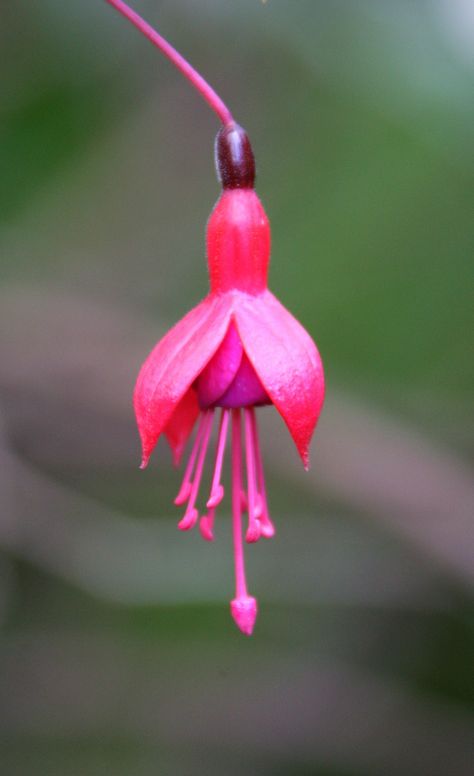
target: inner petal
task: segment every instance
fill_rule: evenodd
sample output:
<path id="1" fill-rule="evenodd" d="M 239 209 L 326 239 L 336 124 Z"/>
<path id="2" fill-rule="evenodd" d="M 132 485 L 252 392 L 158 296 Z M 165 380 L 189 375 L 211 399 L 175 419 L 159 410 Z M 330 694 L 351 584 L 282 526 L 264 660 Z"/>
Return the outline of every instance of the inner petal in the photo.
<path id="1" fill-rule="evenodd" d="M 242 359 L 238 370 L 233 381 L 226 392 L 219 398 L 218 405 L 225 408 L 234 408 L 263 405 L 271 403 L 270 399 L 267 394 L 253 367 L 245 353 L 243 353 Z"/>
<path id="2" fill-rule="evenodd" d="M 231 323 L 221 344 L 216 352 L 199 376 L 195 385 L 197 390 L 199 403 L 203 409 L 217 404 L 219 399 L 227 390 L 237 374 L 243 355 L 243 347 L 237 331 L 233 323 Z"/>
<path id="3" fill-rule="evenodd" d="M 195 383 L 199 404 L 202 409 L 219 406 L 225 408 L 237 408 L 249 406 L 255 406 L 272 403 L 270 399 L 243 349 L 241 340 L 235 325 L 231 322 L 223 341 L 214 355 L 198 377 Z"/>

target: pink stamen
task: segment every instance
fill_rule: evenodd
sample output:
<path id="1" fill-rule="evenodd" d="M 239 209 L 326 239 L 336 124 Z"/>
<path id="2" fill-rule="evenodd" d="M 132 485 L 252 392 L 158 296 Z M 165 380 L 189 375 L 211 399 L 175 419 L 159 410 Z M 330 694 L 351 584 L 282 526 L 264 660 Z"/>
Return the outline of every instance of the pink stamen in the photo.
<path id="1" fill-rule="evenodd" d="M 207 541 L 214 541 L 213 529 L 216 509 L 224 495 L 224 488 L 220 482 L 226 443 L 229 418 L 229 410 L 222 410 L 218 435 L 218 440 L 216 450 L 216 455 L 214 471 L 210 495 L 206 505 L 209 510 L 207 514 L 202 516 L 200 522 L 200 531 L 203 538 Z"/>
<path id="2" fill-rule="evenodd" d="M 214 535 L 213 531 L 215 516 L 215 508 L 213 508 L 208 511 L 208 513 L 202 516 L 200 520 L 199 527 L 202 538 L 206 541 L 211 542 L 214 540 Z"/>
<path id="3" fill-rule="evenodd" d="M 261 532 L 260 522 L 256 514 L 257 510 L 258 500 L 257 496 L 255 462 L 254 445 L 254 438 L 252 426 L 252 419 L 249 409 L 244 409 L 245 429 L 245 440 L 247 473 L 248 505 L 248 528 L 246 534 L 246 542 L 251 543 L 256 542 L 260 538 Z"/>
<path id="4" fill-rule="evenodd" d="M 195 503 L 197 498 L 206 454 L 212 429 L 212 425 L 214 410 L 212 409 L 204 413 L 202 440 L 197 460 L 195 472 L 188 503 L 185 514 L 178 524 L 179 530 L 189 530 L 194 526 L 198 519 L 198 511 L 195 507 Z"/>
<path id="5" fill-rule="evenodd" d="M 207 82 L 174 47 L 169 44 L 160 34 L 137 13 L 133 10 L 122 0 L 105 0 L 111 5 L 123 16 L 127 19 L 165 55 L 196 89 L 215 112 L 224 125 L 233 124 L 233 118 L 230 111 L 222 100 Z"/>
<path id="6" fill-rule="evenodd" d="M 250 412 L 256 464 L 259 496 L 258 516 L 260 520 L 261 530 L 262 535 L 266 538 L 272 538 L 275 534 L 275 527 L 269 515 L 264 474 L 263 463 L 261 452 L 258 430 L 256 414 L 253 408 L 248 411 Z"/>
<path id="7" fill-rule="evenodd" d="M 220 482 L 227 436 L 228 425 L 229 421 L 229 410 L 222 410 L 221 416 L 214 472 L 211 488 L 210 497 L 207 502 L 207 507 L 212 508 L 217 507 L 224 495 L 224 488 Z"/>
<path id="8" fill-rule="evenodd" d="M 201 443 L 205 427 L 206 418 L 206 414 L 204 411 L 200 417 L 199 424 L 192 450 L 187 464 L 180 489 L 174 501 L 175 505 L 179 506 L 185 503 L 188 499 L 191 492 L 192 484 L 192 475 L 196 459 Z"/>
<path id="9" fill-rule="evenodd" d="M 256 599 L 248 595 L 246 582 L 242 535 L 241 506 L 242 472 L 242 455 L 240 413 L 240 409 L 233 409 L 232 414 L 232 496 L 233 530 L 235 568 L 236 596 L 231 602 L 231 615 L 239 628 L 245 635 L 251 635 L 253 630 L 257 614 L 257 604 Z"/>

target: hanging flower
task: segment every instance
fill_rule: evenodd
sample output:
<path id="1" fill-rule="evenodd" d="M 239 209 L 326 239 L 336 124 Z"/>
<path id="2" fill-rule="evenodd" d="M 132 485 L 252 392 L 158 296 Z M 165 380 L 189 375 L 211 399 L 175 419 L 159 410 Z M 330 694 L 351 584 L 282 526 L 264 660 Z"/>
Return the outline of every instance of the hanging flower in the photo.
<path id="1" fill-rule="evenodd" d="M 215 111 L 223 125 L 216 138 L 216 164 L 223 191 L 211 215 L 207 229 L 207 249 L 211 292 L 158 343 L 141 368 L 134 392 L 134 406 L 143 449 L 142 468 L 146 466 L 159 437 L 165 433 L 177 465 L 197 421 L 197 429 L 181 487 L 174 503 L 186 506 L 178 528 L 189 531 L 198 521 L 203 538 L 213 541 L 215 512 L 225 493 L 221 480 L 229 424 L 231 429 L 232 504 L 236 594 L 231 603 L 232 616 L 242 632 L 251 635 L 257 614 L 257 600 L 248 594 L 244 568 L 242 514 L 249 516 L 244 539 L 249 543 L 274 536 L 275 530 L 269 514 L 255 408 L 273 404 L 286 423 L 306 469 L 309 463 L 309 445 L 324 399 L 324 372 L 316 346 L 305 330 L 266 287 L 270 252 L 270 228 L 264 209 L 254 190 L 255 164 L 249 139 L 215 91 L 169 43 L 122 0 L 106 0 L 172 61 Z M 212 479 L 204 512 L 200 518 L 197 503 L 216 412 L 220 413 Z"/>
<path id="2" fill-rule="evenodd" d="M 215 512 L 224 494 L 221 475 L 229 423 L 232 427 L 232 500 L 236 573 L 236 596 L 231 605 L 233 617 L 244 634 L 252 632 L 257 610 L 256 600 L 247 593 L 242 552 L 241 515 L 244 510 L 248 513 L 247 542 L 273 536 L 274 528 L 269 516 L 255 408 L 273 404 L 287 425 L 306 469 L 309 461 L 308 448 L 323 402 L 324 382 L 321 360 L 315 345 L 304 329 L 267 288 L 270 241 L 269 223 L 259 199 L 254 191 L 254 161 L 247 135 L 240 126 L 233 124 L 220 131 L 216 144 L 218 167 L 223 190 L 207 225 L 207 248 L 211 289 L 208 296 L 179 322 L 156 346 L 141 369 L 135 389 L 134 403 L 143 449 L 142 467 L 146 464 L 161 434 L 165 432 L 178 462 L 195 422 L 199 418 L 197 430 L 181 488 L 175 501 L 177 505 L 187 504 L 179 529 L 190 530 L 199 520 L 197 504 L 203 471 L 216 411 L 221 409 L 213 475 L 205 512 L 200 519 L 200 530 L 205 539 L 212 540 Z M 245 458 L 245 489 L 242 469 L 241 436 L 242 418 Z"/>

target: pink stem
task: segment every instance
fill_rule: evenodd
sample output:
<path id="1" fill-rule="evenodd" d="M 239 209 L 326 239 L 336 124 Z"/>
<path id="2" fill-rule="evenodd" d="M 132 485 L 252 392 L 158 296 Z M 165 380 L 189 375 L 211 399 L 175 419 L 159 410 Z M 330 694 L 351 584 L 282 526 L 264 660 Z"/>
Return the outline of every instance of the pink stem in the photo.
<path id="1" fill-rule="evenodd" d="M 247 408 L 244 409 L 245 429 L 245 441 L 246 453 L 247 475 L 248 501 L 248 510 L 249 522 L 246 537 L 246 542 L 256 542 L 260 537 L 261 532 L 260 523 L 256 515 L 257 505 L 257 498 L 256 479 L 254 449 L 254 439 L 252 425 L 251 411 Z"/>
<path id="2" fill-rule="evenodd" d="M 248 597 L 246 581 L 242 535 L 241 510 L 241 492 L 242 474 L 241 467 L 242 463 L 240 409 L 232 409 L 232 500 L 234 555 L 235 565 L 236 596 L 237 600 Z"/>
<path id="3" fill-rule="evenodd" d="M 231 125 L 234 121 L 231 112 L 214 90 L 200 74 L 191 66 L 189 62 L 138 14 L 133 10 L 122 0 L 105 0 L 127 19 L 165 55 L 196 89 L 215 112 L 224 125 Z"/>
<path id="4" fill-rule="evenodd" d="M 205 422 L 201 446 L 198 457 L 195 472 L 188 503 L 185 514 L 182 519 L 178 524 L 179 530 L 188 530 L 194 526 L 198 518 L 198 512 L 195 508 L 195 504 L 199 490 L 205 458 L 209 442 L 210 435 L 212 430 L 212 425 L 214 410 L 212 409 L 205 412 Z"/>

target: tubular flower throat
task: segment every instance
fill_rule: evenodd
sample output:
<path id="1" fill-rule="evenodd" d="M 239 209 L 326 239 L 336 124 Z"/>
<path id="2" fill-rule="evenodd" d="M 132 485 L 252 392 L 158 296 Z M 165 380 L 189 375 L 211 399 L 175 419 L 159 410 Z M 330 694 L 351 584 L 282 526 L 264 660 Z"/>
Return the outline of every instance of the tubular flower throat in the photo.
<path id="1" fill-rule="evenodd" d="M 231 436 L 232 503 L 236 593 L 231 603 L 231 613 L 240 630 L 249 636 L 252 632 L 257 614 L 257 601 L 247 591 L 243 553 L 242 515 L 247 514 L 246 542 L 256 542 L 260 537 L 271 538 L 275 530 L 269 515 L 257 422 L 256 408 L 273 404 L 286 423 L 305 467 L 309 464 L 309 444 L 323 404 L 324 382 L 322 363 L 316 346 L 306 331 L 267 288 L 267 279 L 270 251 L 270 228 L 264 209 L 254 190 L 255 165 L 251 146 L 245 131 L 238 124 L 232 123 L 220 129 L 216 141 L 216 164 L 223 191 L 210 217 L 207 228 L 207 250 L 211 289 L 206 298 L 173 327 L 155 347 L 141 368 L 134 393 L 134 406 L 143 449 L 142 468 L 146 465 L 161 434 L 166 434 L 177 465 L 195 425 L 197 429 L 181 487 L 174 503 L 186 506 L 178 527 L 185 532 L 198 523 L 203 539 L 213 541 L 216 510 L 225 493 L 221 480 L 227 437 Z M 197 506 L 201 482 L 216 415 L 218 428 L 213 473 L 205 511 L 200 518 Z"/>

